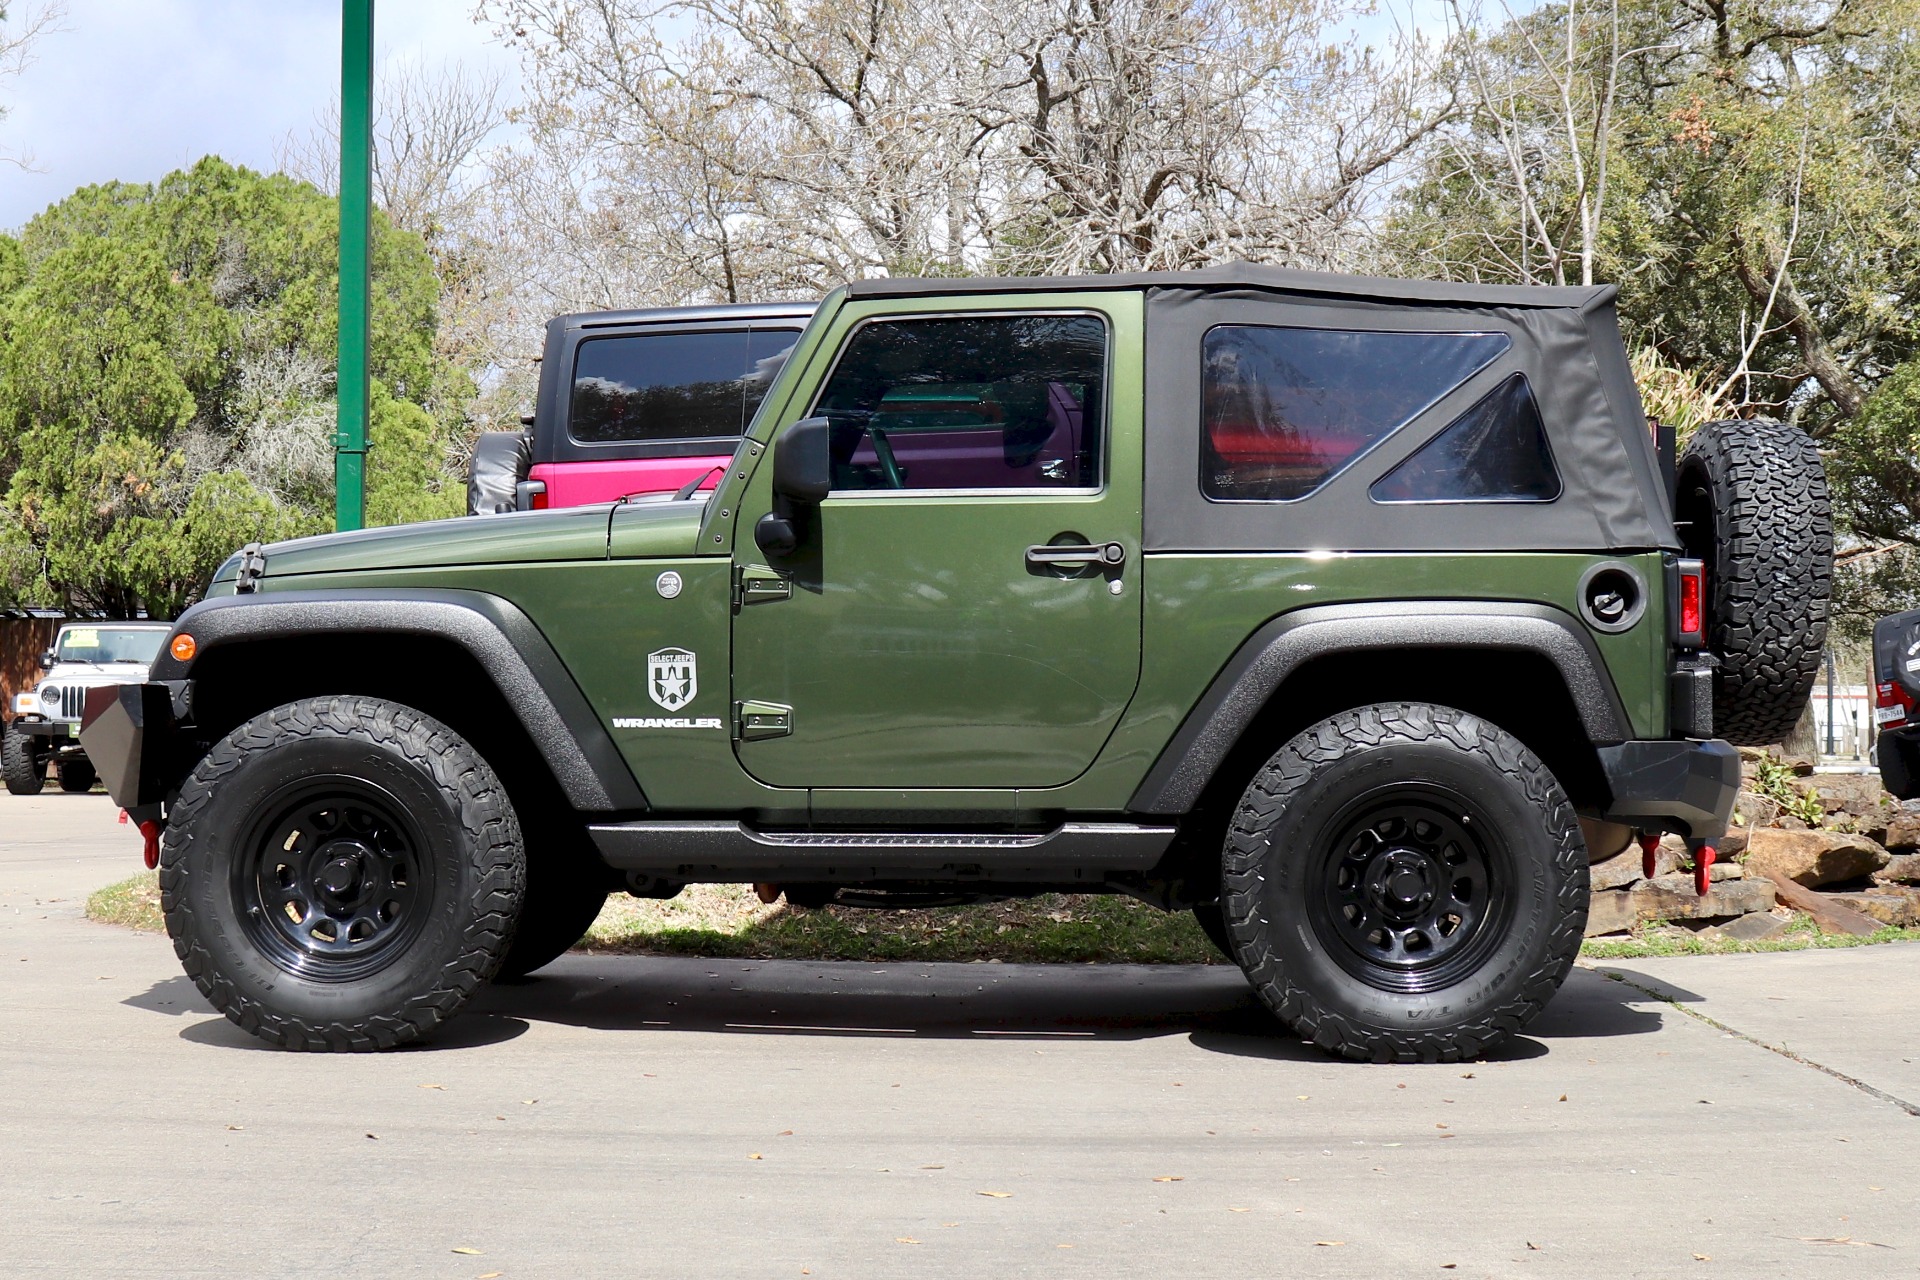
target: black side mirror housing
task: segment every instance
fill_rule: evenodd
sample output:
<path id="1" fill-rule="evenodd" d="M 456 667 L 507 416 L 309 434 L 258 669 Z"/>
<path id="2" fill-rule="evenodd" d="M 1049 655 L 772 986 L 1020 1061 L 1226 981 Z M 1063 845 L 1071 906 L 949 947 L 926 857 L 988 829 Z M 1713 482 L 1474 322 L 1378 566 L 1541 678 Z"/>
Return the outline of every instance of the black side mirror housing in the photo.
<path id="1" fill-rule="evenodd" d="M 791 556 L 801 544 L 807 511 L 821 503 L 831 491 L 830 419 L 819 416 L 792 423 L 774 444 L 772 485 L 775 509 L 762 516 L 755 526 L 755 542 L 764 553 L 773 557 Z"/>
<path id="2" fill-rule="evenodd" d="M 49 670 L 55 665 L 57 658 L 57 653 L 55 649 L 49 648 L 40 655 L 40 667 L 44 670 Z"/>

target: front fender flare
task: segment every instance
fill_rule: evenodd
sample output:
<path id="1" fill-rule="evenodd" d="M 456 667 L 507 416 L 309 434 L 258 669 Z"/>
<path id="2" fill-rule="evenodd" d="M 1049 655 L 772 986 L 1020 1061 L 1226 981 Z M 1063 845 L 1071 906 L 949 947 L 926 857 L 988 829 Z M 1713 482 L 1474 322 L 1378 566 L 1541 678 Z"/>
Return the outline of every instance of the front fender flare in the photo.
<path id="1" fill-rule="evenodd" d="M 1416 648 L 1487 649 L 1533 653 L 1548 659 L 1562 676 L 1589 739 L 1597 745 L 1619 743 L 1629 738 L 1627 716 L 1591 637 L 1571 615 L 1547 606 L 1509 602 L 1426 601 L 1344 604 L 1303 608 L 1272 620 L 1251 635 L 1215 677 L 1135 791 L 1127 809 L 1135 813 L 1170 815 L 1187 813 L 1248 726 L 1286 679 L 1308 661 L 1332 653 Z"/>
<path id="2" fill-rule="evenodd" d="M 445 639 L 463 648 L 486 672 L 514 712 L 574 808 L 588 813 L 647 809 L 645 796 L 588 700 L 544 636 L 518 607 L 485 592 L 425 589 L 342 589 L 280 592 L 216 598 L 193 606 L 177 620 L 173 634 L 191 633 L 195 642 L 195 660 L 184 664 L 173 657 L 171 636 L 150 674 L 155 681 L 190 680 L 192 665 L 219 648 L 265 639 L 326 634 L 407 634 Z"/>

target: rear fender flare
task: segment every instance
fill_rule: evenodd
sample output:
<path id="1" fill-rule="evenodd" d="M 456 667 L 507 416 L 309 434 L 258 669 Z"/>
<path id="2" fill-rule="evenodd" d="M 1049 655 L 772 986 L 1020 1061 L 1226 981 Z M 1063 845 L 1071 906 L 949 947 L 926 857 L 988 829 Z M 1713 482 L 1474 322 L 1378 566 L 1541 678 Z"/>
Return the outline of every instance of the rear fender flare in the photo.
<path id="1" fill-rule="evenodd" d="M 1188 813 L 1253 720 L 1291 675 L 1309 661 L 1334 653 L 1420 648 L 1481 649 L 1526 652 L 1545 657 L 1557 669 L 1578 712 L 1586 735 L 1596 746 L 1621 742 L 1629 736 L 1628 719 L 1592 638 L 1572 616 L 1549 606 L 1509 602 L 1422 601 L 1344 604 L 1303 608 L 1267 622 L 1242 644 L 1199 699 L 1136 790 L 1127 808 L 1136 813 L 1171 815 Z"/>

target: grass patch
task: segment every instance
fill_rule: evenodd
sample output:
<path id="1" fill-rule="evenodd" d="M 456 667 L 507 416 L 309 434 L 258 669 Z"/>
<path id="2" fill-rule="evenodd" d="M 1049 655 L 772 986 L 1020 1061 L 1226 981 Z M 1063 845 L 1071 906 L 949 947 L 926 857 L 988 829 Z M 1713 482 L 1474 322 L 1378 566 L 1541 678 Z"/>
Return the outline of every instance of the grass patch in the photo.
<path id="1" fill-rule="evenodd" d="M 600 954 L 659 954 L 730 958 L 875 961 L 1002 961 L 1040 963 L 1224 964 L 1189 914 L 1165 912 L 1117 895 L 1059 895 L 962 907 L 885 911 L 838 907 L 810 910 L 761 903 L 747 885 L 694 885 L 669 901 L 613 897 L 576 950 Z M 1581 955 L 1589 960 L 1622 960 L 1679 956 L 1778 952 L 1920 940 L 1920 928 L 1887 927 L 1867 936 L 1821 933 L 1806 915 L 1797 915 L 1785 936 L 1760 942 L 1705 938 L 1681 927 L 1651 923 L 1625 938 L 1588 939 Z M 164 931 L 156 873 L 144 872 L 96 891 L 87 899 L 86 915 L 94 921 L 147 931 Z"/>
<path id="2" fill-rule="evenodd" d="M 156 871 L 145 871 L 134 876 L 96 891 L 87 898 L 85 911 L 88 918 L 94 921 L 147 931 L 164 931 Z"/>
<path id="3" fill-rule="evenodd" d="M 962 961 L 998 959 L 1010 962 L 1193 964 L 1225 963 L 1187 913 L 1167 913 L 1129 898 L 1113 895 L 1050 895 L 1009 902 L 917 910 L 875 910 L 832 906 L 816 910 L 762 904 L 747 885 L 694 885 L 665 902 L 621 897 L 611 900 L 581 946 L 589 952 L 697 955 L 718 958 Z"/>

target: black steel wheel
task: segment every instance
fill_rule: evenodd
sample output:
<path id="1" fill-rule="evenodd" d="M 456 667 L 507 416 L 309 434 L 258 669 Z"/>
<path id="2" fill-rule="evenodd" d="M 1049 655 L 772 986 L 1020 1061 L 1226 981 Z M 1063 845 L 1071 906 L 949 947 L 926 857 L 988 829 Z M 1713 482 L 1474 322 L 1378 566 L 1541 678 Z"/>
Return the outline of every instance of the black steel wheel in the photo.
<path id="1" fill-rule="evenodd" d="M 38 795 L 45 784 L 46 756 L 37 749 L 37 739 L 9 725 L 0 739 L 0 766 L 8 792 L 17 796 Z"/>
<path id="2" fill-rule="evenodd" d="M 1292 738 L 1253 778 L 1236 809 L 1223 853 L 1221 907 L 1233 951 L 1264 1003 L 1296 1033 L 1338 1056 L 1387 1062 L 1448 1061 L 1477 1056 L 1518 1031 L 1544 1006 L 1574 963 L 1584 930 L 1589 879 L 1586 849 L 1571 805 L 1550 772 L 1523 744 L 1493 724 L 1458 710 L 1419 703 L 1392 703 L 1341 713 Z"/>
<path id="3" fill-rule="evenodd" d="M 260 952 L 290 974 L 320 982 L 348 982 L 378 971 L 403 953 L 433 913 L 433 878 L 426 840 L 392 795 L 360 778 L 335 775 L 294 782 L 244 838 L 230 872 L 235 914 Z"/>
<path id="4" fill-rule="evenodd" d="M 1306 909 L 1316 934 L 1341 966 L 1358 979 L 1390 991 L 1423 992 L 1440 990 L 1474 969 L 1507 923 L 1513 874 L 1504 840 L 1468 797 L 1447 788 L 1393 782 L 1358 799 L 1317 852 L 1319 893 L 1310 895 Z"/>
<path id="5" fill-rule="evenodd" d="M 501 781 L 470 745 L 443 724 L 408 708 L 376 699 L 336 697 L 294 702 L 257 716 L 218 741 L 184 782 L 163 833 L 159 873 L 163 914 L 183 967 L 212 1005 L 241 1027 L 277 1045 L 299 1050 L 364 1051 L 396 1047 L 440 1025 L 497 972 L 513 936 L 525 890 L 524 853 L 517 819 Z"/>

